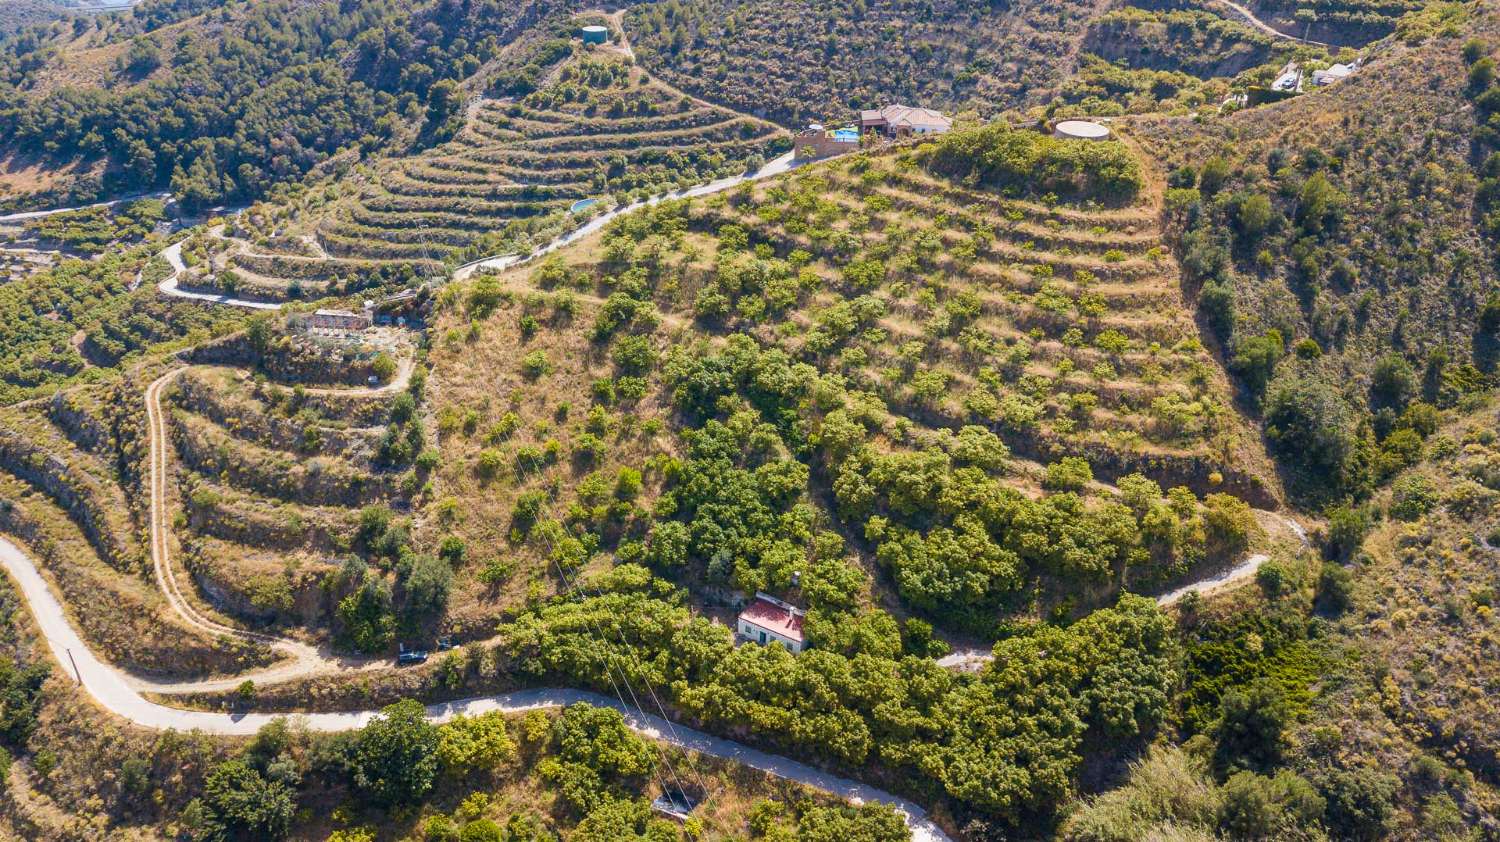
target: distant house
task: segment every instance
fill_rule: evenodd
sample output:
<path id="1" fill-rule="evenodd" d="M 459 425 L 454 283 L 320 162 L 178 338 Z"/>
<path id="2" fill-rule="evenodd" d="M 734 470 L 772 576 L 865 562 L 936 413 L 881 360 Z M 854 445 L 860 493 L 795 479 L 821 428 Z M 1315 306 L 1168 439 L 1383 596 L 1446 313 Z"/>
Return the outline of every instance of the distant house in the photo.
<path id="1" fill-rule="evenodd" d="M 371 315 L 367 312 L 357 312 L 346 310 L 318 309 L 308 319 L 306 323 L 308 328 L 322 330 L 362 330 L 371 326 L 372 322 Z"/>
<path id="2" fill-rule="evenodd" d="M 794 147 L 795 157 L 800 160 L 808 160 L 832 156 L 858 150 L 860 143 L 860 131 L 852 126 L 828 131 L 822 125 L 814 123 L 794 137 Z"/>
<path id="3" fill-rule="evenodd" d="M 736 636 L 743 641 L 761 644 L 779 643 L 794 654 L 803 652 L 804 642 L 802 628 L 805 612 L 783 601 L 762 593 L 757 593 L 755 599 L 748 603 L 738 616 L 736 626 Z"/>
<path id="4" fill-rule="evenodd" d="M 889 105 L 879 109 L 861 111 L 861 131 L 866 132 L 877 132 L 891 138 L 898 138 L 919 135 L 942 134 L 952 129 L 952 120 L 935 110 L 901 105 Z"/>

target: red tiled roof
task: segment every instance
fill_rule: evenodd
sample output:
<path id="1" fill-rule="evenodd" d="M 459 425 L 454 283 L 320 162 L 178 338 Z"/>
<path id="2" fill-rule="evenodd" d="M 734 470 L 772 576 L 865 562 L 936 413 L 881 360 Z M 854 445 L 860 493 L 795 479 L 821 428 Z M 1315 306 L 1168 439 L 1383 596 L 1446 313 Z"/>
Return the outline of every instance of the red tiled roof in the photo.
<path id="1" fill-rule="evenodd" d="M 861 118 L 863 122 L 872 122 L 883 119 L 890 126 L 921 126 L 946 129 L 951 127 L 952 121 L 936 110 L 899 105 L 889 105 L 877 110 L 861 110 Z"/>
<path id="2" fill-rule="evenodd" d="M 768 631 L 774 632 L 784 637 L 801 642 L 803 638 L 802 630 L 803 616 L 801 612 L 779 606 L 767 599 L 758 597 L 746 605 L 739 616 L 741 620 L 749 622 Z"/>

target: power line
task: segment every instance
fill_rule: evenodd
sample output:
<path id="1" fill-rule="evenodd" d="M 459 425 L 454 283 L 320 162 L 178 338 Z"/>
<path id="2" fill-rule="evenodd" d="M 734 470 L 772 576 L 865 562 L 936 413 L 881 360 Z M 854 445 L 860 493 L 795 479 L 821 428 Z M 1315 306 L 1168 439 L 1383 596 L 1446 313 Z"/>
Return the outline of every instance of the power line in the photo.
<path id="1" fill-rule="evenodd" d="M 620 665 L 614 664 L 604 646 L 604 634 L 586 611 L 582 614 L 585 624 L 589 627 L 590 633 L 600 645 L 600 656 L 604 661 L 606 674 L 617 697 L 623 706 L 632 707 L 637 710 L 643 709 L 626 672 Z M 654 743 L 661 764 L 653 760 L 653 776 L 661 786 L 664 793 L 669 793 L 671 788 L 666 782 L 666 778 L 658 772 L 660 766 L 665 766 L 677 785 L 676 790 L 686 798 L 686 790 L 679 775 L 659 743 Z M 582 593 L 582 588 L 570 582 L 560 563 L 553 558 L 553 563 L 568 592 Z M 634 704 L 628 704 L 620 693 L 610 669 L 612 665 L 624 684 Z M 667 722 L 670 729 L 670 721 L 666 716 L 658 701 L 657 705 L 662 714 L 662 719 Z"/>
<path id="2" fill-rule="evenodd" d="M 673 722 L 666 712 L 646 670 L 642 668 L 640 677 L 645 684 L 650 696 L 669 732 L 673 743 L 680 746 L 684 745 Z M 585 590 L 580 579 L 569 580 L 560 563 L 554 560 L 554 566 L 568 591 L 582 594 L 587 597 L 603 598 L 598 592 L 590 593 Z M 678 792 L 687 798 L 687 791 L 676 769 L 666 757 L 664 750 L 658 745 L 658 752 L 677 783 Z M 704 800 L 708 798 L 710 791 L 696 767 L 690 764 L 690 769 Z M 637 709 L 643 709 L 635 692 L 622 668 L 617 666 Z M 628 656 L 639 665 L 639 660 L 634 658 L 630 644 L 625 638 L 623 632 L 617 630 L 617 635 Z M 585 621 L 593 626 L 593 621 L 585 614 Z M 602 644 L 604 636 L 601 631 L 598 636 Z"/>

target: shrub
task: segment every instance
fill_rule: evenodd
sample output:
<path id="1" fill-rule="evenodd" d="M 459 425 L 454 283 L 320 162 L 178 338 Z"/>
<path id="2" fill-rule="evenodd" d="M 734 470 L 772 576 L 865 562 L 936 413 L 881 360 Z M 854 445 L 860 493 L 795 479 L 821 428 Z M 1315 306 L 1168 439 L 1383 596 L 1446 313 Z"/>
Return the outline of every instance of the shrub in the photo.
<path id="1" fill-rule="evenodd" d="M 466 551 L 465 542 L 457 536 L 449 535 L 444 537 L 440 543 L 438 553 L 439 557 L 449 564 L 455 566 L 461 565 L 465 561 Z"/>
<path id="2" fill-rule="evenodd" d="M 492 448 L 487 448 L 480 451 L 477 457 L 475 471 L 480 477 L 487 480 L 492 479 L 499 475 L 504 465 L 504 456 L 500 451 Z"/>
<path id="3" fill-rule="evenodd" d="M 1359 425 L 1353 411 L 1334 387 L 1310 375 L 1284 374 L 1275 378 L 1267 390 L 1265 417 L 1267 434 L 1274 448 L 1309 480 L 1315 478 L 1320 487 L 1334 494 L 1362 491 L 1367 480 L 1367 456 L 1359 435 Z"/>
<path id="4" fill-rule="evenodd" d="M 548 359 L 544 351 L 539 349 L 526 354 L 523 358 L 521 368 L 523 375 L 528 379 L 535 380 L 548 372 L 549 366 Z"/>
<path id="5" fill-rule="evenodd" d="M 1400 354 L 1390 353 L 1378 360 L 1372 373 L 1371 388 L 1371 397 L 1376 404 L 1400 408 L 1404 407 L 1415 391 L 1416 379 L 1412 366 Z"/>
<path id="6" fill-rule="evenodd" d="M 541 491 L 531 491 L 519 495 L 513 509 L 512 520 L 513 527 L 523 533 L 528 532 L 536 522 L 545 504 L 547 498 L 545 493 Z"/>
<path id="7" fill-rule="evenodd" d="M 1291 718 L 1280 689 L 1269 680 L 1259 680 L 1247 687 L 1229 689 L 1220 699 L 1219 718 L 1214 728 L 1218 742 L 1217 759 L 1222 768 L 1237 768 L 1262 769 L 1274 766 L 1281 757 L 1285 741 L 1285 730 Z"/>
<path id="8" fill-rule="evenodd" d="M 341 628 L 338 637 L 347 646 L 357 651 L 368 653 L 380 651 L 389 645 L 394 636 L 394 620 L 391 609 L 391 597 L 389 588 L 377 575 L 361 567 L 356 588 L 338 603 L 335 614 Z"/>
<path id="9" fill-rule="evenodd" d="M 1230 163 L 1222 157 L 1214 157 L 1204 163 L 1199 173 L 1198 179 L 1199 187 L 1202 193 L 1210 196 L 1218 192 L 1227 181 L 1230 175 Z"/>
<path id="10" fill-rule="evenodd" d="M 1248 504 L 1233 495 L 1221 493 L 1212 493 L 1205 498 L 1205 527 L 1208 539 L 1218 551 L 1227 555 L 1236 555 L 1248 549 L 1250 536 L 1258 529 L 1253 512 Z"/>
<path id="11" fill-rule="evenodd" d="M 382 352 L 376 356 L 372 362 L 372 371 L 381 383 L 389 383 L 396 374 L 398 367 L 396 361 L 388 354 Z"/>
<path id="12" fill-rule="evenodd" d="M 204 784 L 202 800 L 204 833 L 202 838 L 216 842 L 231 842 L 243 839 L 281 839 L 288 833 L 294 810 L 294 791 L 284 783 L 264 778 L 260 773 L 241 760 L 229 760 L 218 765 L 208 776 Z"/>
<path id="13" fill-rule="evenodd" d="M 426 554 L 416 556 L 405 579 L 403 612 L 408 622 L 417 622 L 440 615 L 446 607 L 453 580 L 453 572 L 447 561 Z"/>
<path id="14" fill-rule="evenodd" d="M 1070 456 L 1048 465 L 1042 484 L 1044 488 L 1054 491 L 1082 491 L 1093 479 L 1092 471 L 1087 460 L 1081 457 Z"/>
<path id="15" fill-rule="evenodd" d="M 450 775 L 464 777 L 476 771 L 493 770 L 515 758 L 516 748 L 507 731 L 504 715 L 498 712 L 491 712 L 472 717 L 461 715 L 438 727 L 437 756 L 444 770 Z"/>
<path id="16" fill-rule="evenodd" d="M 1322 567 L 1318 584 L 1316 601 L 1320 609 L 1335 615 L 1341 614 L 1352 605 L 1353 575 L 1349 570 L 1334 562 L 1325 562 Z"/>
<path id="17" fill-rule="evenodd" d="M 1430 480 L 1420 474 L 1400 478 L 1393 486 L 1390 512 L 1393 517 L 1408 521 L 1416 520 L 1434 508 L 1437 504 L 1438 494 Z"/>
<path id="18" fill-rule="evenodd" d="M 1363 508 L 1341 505 L 1329 509 L 1326 513 L 1328 524 L 1328 535 L 1326 553 L 1332 559 L 1344 559 L 1350 557 L 1359 547 L 1370 526 L 1369 514 Z"/>
<path id="19" fill-rule="evenodd" d="M 494 821 L 481 818 L 465 824 L 459 835 L 459 842 L 505 842 L 506 836 L 501 827 Z"/>
<path id="20" fill-rule="evenodd" d="M 387 806 L 417 804 L 433 788 L 438 768 L 438 730 L 426 720 L 424 707 L 414 699 L 389 705 L 354 737 L 349 763 L 353 787 L 371 802 Z"/>
<path id="21" fill-rule="evenodd" d="M 1384 838 L 1391 820 L 1399 781 L 1388 773 L 1362 767 L 1354 770 L 1333 770 L 1321 784 L 1320 788 L 1326 801 L 1325 820 L 1329 828 L 1337 838 L 1361 841 Z"/>
<path id="22" fill-rule="evenodd" d="M 468 313 L 472 318 L 481 319 L 486 318 L 494 312 L 503 298 L 503 291 L 496 276 L 488 274 L 482 274 L 469 289 L 466 305 Z"/>
<path id="23" fill-rule="evenodd" d="M 1256 581 L 1268 599 L 1276 599 L 1289 593 L 1293 588 L 1292 576 L 1284 565 L 1276 561 L 1267 561 L 1256 570 Z"/>

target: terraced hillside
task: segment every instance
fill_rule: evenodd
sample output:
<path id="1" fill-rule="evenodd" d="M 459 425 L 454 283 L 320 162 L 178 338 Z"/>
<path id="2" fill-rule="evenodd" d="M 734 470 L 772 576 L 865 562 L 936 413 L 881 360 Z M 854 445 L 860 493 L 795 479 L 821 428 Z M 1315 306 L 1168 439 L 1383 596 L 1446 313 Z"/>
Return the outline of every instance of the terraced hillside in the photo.
<path id="1" fill-rule="evenodd" d="M 811 580 L 836 574 L 846 541 L 875 578 L 840 579 L 846 593 L 871 593 L 886 606 L 988 634 L 998 619 L 1028 605 L 1103 600 L 1122 580 L 1147 589 L 1241 553 L 1254 527 L 1246 504 L 1275 505 L 1264 456 L 1229 404 L 1227 381 L 1197 339 L 1148 201 L 1113 207 L 1008 196 L 940 177 L 908 150 L 812 167 L 702 201 L 675 202 L 613 222 L 601 237 L 528 269 L 487 276 L 442 297 L 441 337 L 433 351 L 442 463 L 428 541 L 450 534 L 469 547 L 511 547 L 462 571 L 454 622 L 462 623 L 549 586 L 551 573 L 613 557 L 685 569 L 700 597 L 766 588 L 810 592 Z M 988 525 L 969 512 L 980 503 L 943 495 L 996 494 Z M 1118 481 L 1136 510 L 1118 504 L 1105 481 Z M 817 530 L 830 530 L 829 543 L 803 546 Z"/>
<path id="2" fill-rule="evenodd" d="M 602 51 L 561 64 L 544 87 L 517 100 L 478 99 L 470 105 L 468 121 L 454 140 L 417 156 L 399 159 L 381 168 L 357 194 L 322 211 L 301 235 L 266 229 L 249 220 L 241 233 L 266 246 L 235 242 L 195 285 L 242 290 L 260 298 L 310 297 L 430 274 L 441 261 L 452 262 L 538 246 L 586 219 L 591 211 L 569 212 L 576 201 L 594 199 L 596 208 L 744 172 L 773 153 L 783 132 L 772 125 L 702 103 L 648 78 L 621 55 Z"/>
<path id="3" fill-rule="evenodd" d="M 183 562 L 210 603 L 232 616 L 262 624 L 304 625 L 319 633 L 331 631 L 345 649 L 378 651 L 392 642 L 391 589 L 379 568 L 402 562 L 401 583 L 425 564 L 407 556 L 405 515 L 419 480 L 412 467 L 426 443 L 418 408 L 422 377 L 413 375 L 409 349 L 388 352 L 406 360 L 383 369 L 374 350 L 323 344 L 297 336 L 282 336 L 251 367 L 218 365 L 226 351 L 199 351 L 195 358 L 204 363 L 181 370 L 163 384 L 176 488 L 168 501 Z M 362 384 L 368 375 L 389 382 L 372 388 L 328 383 L 327 372 L 343 372 L 342 382 Z M 403 617 L 419 625 L 426 606 Z"/>
<path id="4" fill-rule="evenodd" d="M 44 401 L 6 408 L 0 421 L 0 531 L 21 539 L 44 561 L 51 580 L 71 606 L 87 640 L 117 663 L 140 673 L 171 677 L 183 677 L 256 667 L 267 662 L 267 652 L 226 639 L 209 639 L 182 624 L 156 590 L 148 554 L 141 538 L 145 515 L 139 478 L 134 471 L 134 458 L 142 453 L 143 443 L 134 431 L 144 411 L 134 383 L 79 387 Z"/>
<path id="5" fill-rule="evenodd" d="M 764 155 L 778 132 L 773 126 L 695 101 L 645 77 L 626 62 L 613 58 L 584 58 L 562 68 L 554 83 L 515 102 L 485 100 L 475 105 L 468 125 L 455 141 L 431 154 L 398 162 L 381 175 L 378 183 L 317 230 L 322 245 L 332 256 L 383 259 L 489 254 L 507 246 L 537 245 L 566 224 L 564 214 L 574 202 L 587 198 L 620 201 L 745 171 L 747 160 Z"/>

